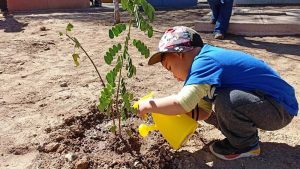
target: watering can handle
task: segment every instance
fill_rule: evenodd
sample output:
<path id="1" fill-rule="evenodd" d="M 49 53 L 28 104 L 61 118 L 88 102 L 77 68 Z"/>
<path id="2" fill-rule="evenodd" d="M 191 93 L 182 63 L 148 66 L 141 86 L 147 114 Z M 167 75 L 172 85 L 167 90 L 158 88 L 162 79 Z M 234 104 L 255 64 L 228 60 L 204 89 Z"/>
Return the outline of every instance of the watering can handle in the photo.
<path id="1" fill-rule="evenodd" d="M 144 96 L 138 100 L 138 101 L 134 103 L 132 107 L 136 109 L 140 108 L 139 107 L 140 102 L 147 99 L 152 98 L 154 96 L 154 92 L 150 92 L 150 93 L 145 96 Z M 146 117 L 146 115 L 144 115 L 143 118 L 144 120 Z"/>

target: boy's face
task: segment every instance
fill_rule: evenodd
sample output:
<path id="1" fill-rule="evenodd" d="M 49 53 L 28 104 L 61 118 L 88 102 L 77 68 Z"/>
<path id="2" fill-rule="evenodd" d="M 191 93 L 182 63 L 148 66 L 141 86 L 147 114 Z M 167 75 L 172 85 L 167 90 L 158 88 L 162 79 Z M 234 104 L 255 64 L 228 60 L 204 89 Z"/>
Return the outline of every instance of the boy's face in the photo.
<path id="1" fill-rule="evenodd" d="M 185 81 L 188 73 L 188 69 L 186 72 L 185 64 L 182 53 L 165 53 L 163 57 L 161 64 L 162 62 L 162 64 L 168 71 L 172 72 L 174 77 L 179 81 Z"/>

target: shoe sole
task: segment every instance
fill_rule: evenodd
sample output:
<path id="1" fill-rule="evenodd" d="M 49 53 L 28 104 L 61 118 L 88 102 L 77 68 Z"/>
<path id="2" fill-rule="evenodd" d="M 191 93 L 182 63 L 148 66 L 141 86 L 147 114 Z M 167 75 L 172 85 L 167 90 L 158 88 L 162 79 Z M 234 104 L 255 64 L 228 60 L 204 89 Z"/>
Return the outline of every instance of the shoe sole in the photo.
<path id="1" fill-rule="evenodd" d="M 213 154 L 217 157 L 224 160 L 233 160 L 246 157 L 255 157 L 260 155 L 260 147 L 256 147 L 256 148 L 248 152 L 239 154 L 229 155 L 222 155 L 217 153 L 213 151 L 212 145 L 210 145 L 209 148 L 212 153 Z"/>

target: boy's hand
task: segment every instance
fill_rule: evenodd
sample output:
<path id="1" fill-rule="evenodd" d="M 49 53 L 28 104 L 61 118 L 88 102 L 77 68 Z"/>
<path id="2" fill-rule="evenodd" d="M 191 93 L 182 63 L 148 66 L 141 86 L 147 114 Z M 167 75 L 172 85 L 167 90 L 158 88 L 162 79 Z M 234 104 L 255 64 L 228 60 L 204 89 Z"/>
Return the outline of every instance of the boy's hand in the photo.
<path id="1" fill-rule="evenodd" d="M 138 110 L 138 116 L 143 119 L 145 119 L 147 116 L 149 112 L 149 103 L 150 99 L 145 99 L 147 100 L 143 100 L 139 103 Z"/>

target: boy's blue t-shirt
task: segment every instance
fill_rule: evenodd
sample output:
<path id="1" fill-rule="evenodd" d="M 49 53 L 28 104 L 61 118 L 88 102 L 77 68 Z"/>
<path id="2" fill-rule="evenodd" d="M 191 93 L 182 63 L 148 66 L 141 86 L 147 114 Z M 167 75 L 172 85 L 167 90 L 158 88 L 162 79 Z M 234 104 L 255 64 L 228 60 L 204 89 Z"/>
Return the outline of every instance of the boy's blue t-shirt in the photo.
<path id="1" fill-rule="evenodd" d="M 270 96 L 283 105 L 290 115 L 296 116 L 299 110 L 293 87 L 286 82 L 269 66 L 265 62 L 254 57 L 249 54 L 243 52 L 215 47 L 207 44 L 205 44 L 198 56 L 196 56 L 193 62 L 188 76 L 185 82 L 185 85 L 198 84 L 208 84 L 215 85 L 218 90 L 222 88 L 231 88 L 250 91 L 258 90 Z"/>

